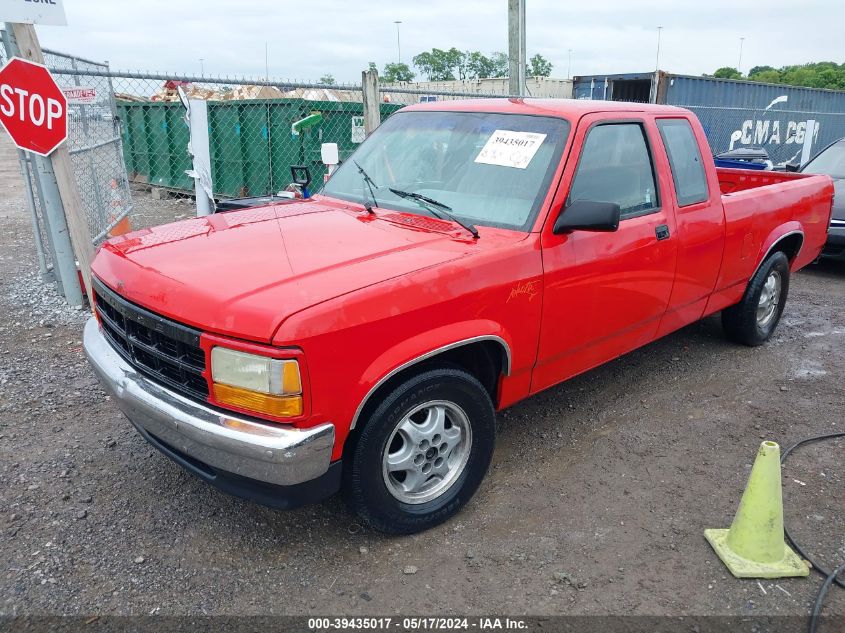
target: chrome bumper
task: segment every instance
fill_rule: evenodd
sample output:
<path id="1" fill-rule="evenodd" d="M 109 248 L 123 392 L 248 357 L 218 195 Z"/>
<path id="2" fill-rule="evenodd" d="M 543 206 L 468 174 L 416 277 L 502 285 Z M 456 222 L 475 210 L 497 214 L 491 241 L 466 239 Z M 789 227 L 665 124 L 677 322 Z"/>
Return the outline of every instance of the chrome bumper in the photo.
<path id="1" fill-rule="evenodd" d="M 148 379 L 123 359 L 103 336 L 96 319 L 92 317 L 85 325 L 83 342 L 86 355 L 106 389 L 132 423 L 137 427 L 181 452 L 214 468 L 264 482 L 283 486 L 298 484 L 323 475 L 328 470 L 334 443 L 334 425 L 326 424 L 301 430 L 257 422 L 245 417 L 221 412 L 186 398 Z"/>

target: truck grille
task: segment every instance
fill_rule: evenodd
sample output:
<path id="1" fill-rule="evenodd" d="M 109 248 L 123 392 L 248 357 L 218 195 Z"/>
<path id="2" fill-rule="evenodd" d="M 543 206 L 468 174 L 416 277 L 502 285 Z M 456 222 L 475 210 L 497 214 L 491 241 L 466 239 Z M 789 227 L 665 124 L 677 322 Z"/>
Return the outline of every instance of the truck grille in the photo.
<path id="1" fill-rule="evenodd" d="M 124 359 L 143 374 L 184 395 L 205 401 L 208 396 L 208 385 L 202 373 L 205 369 L 205 354 L 199 344 L 201 332 L 165 318 L 127 301 L 94 278 L 93 287 L 97 311 L 103 331 L 112 345 Z"/>

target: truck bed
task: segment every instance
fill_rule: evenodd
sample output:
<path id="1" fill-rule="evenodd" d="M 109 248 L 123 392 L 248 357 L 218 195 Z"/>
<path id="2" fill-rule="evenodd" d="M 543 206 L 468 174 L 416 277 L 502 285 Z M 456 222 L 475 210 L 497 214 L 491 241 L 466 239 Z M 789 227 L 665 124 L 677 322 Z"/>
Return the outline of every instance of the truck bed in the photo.
<path id="1" fill-rule="evenodd" d="M 791 172 L 763 171 L 731 168 L 722 168 L 716 167 L 721 194 L 730 194 L 750 189 L 798 180 L 805 178 L 806 174 Z"/>
<path id="2" fill-rule="evenodd" d="M 774 241 L 789 233 L 800 234 L 803 238 L 799 254 L 791 261 L 791 270 L 798 270 L 817 258 L 826 240 L 831 211 L 832 181 L 827 177 L 795 173 L 719 168 L 717 172 L 725 212 L 726 234 L 723 261 L 717 288 L 729 295 L 724 301 L 738 300 L 745 285 L 755 268 Z M 777 227 L 777 234 L 772 234 L 773 227 Z"/>

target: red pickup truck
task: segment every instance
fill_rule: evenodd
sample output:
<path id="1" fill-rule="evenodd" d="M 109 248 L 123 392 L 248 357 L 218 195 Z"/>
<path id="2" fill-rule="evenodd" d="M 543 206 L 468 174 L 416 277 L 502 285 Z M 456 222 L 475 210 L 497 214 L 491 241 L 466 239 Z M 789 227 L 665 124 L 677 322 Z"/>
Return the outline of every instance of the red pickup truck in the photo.
<path id="1" fill-rule="evenodd" d="M 388 118 L 312 198 L 202 217 L 135 232 L 105 242 L 93 262 L 96 315 L 85 327 L 83 347 L 105 386 L 144 438 L 186 469 L 225 491 L 281 508 L 317 500 L 342 490 L 351 507 L 374 528 L 391 533 L 413 533 L 448 519 L 470 499 L 486 473 L 494 448 L 496 411 L 718 311 L 729 339 L 756 346 L 770 337 L 784 309 L 791 273 L 814 261 L 825 243 L 834 187 L 827 176 L 715 169 L 702 127 L 690 111 L 665 106 L 568 100 L 502 100 L 449 101 L 408 107 Z"/>

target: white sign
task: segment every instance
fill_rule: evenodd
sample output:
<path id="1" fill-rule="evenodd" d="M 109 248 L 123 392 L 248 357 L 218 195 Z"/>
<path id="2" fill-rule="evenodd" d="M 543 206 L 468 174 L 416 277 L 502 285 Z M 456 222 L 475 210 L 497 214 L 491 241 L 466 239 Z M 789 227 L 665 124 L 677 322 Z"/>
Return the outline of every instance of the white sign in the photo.
<path id="1" fill-rule="evenodd" d="M 63 2 L 65 0 L 0 0 L 0 20 L 5 22 L 63 26 L 67 24 Z"/>
<path id="2" fill-rule="evenodd" d="M 362 143 L 366 137 L 366 132 L 364 124 L 364 116 L 351 116 L 351 143 Z"/>
<path id="3" fill-rule="evenodd" d="M 496 130 L 488 140 L 474 161 L 479 163 L 525 169 L 528 165 L 546 138 L 546 134 L 527 132 L 520 132 L 504 130 Z"/>
<path id="4" fill-rule="evenodd" d="M 93 87 L 66 87 L 61 89 L 69 104 L 88 104 L 96 102 L 96 89 Z"/>

